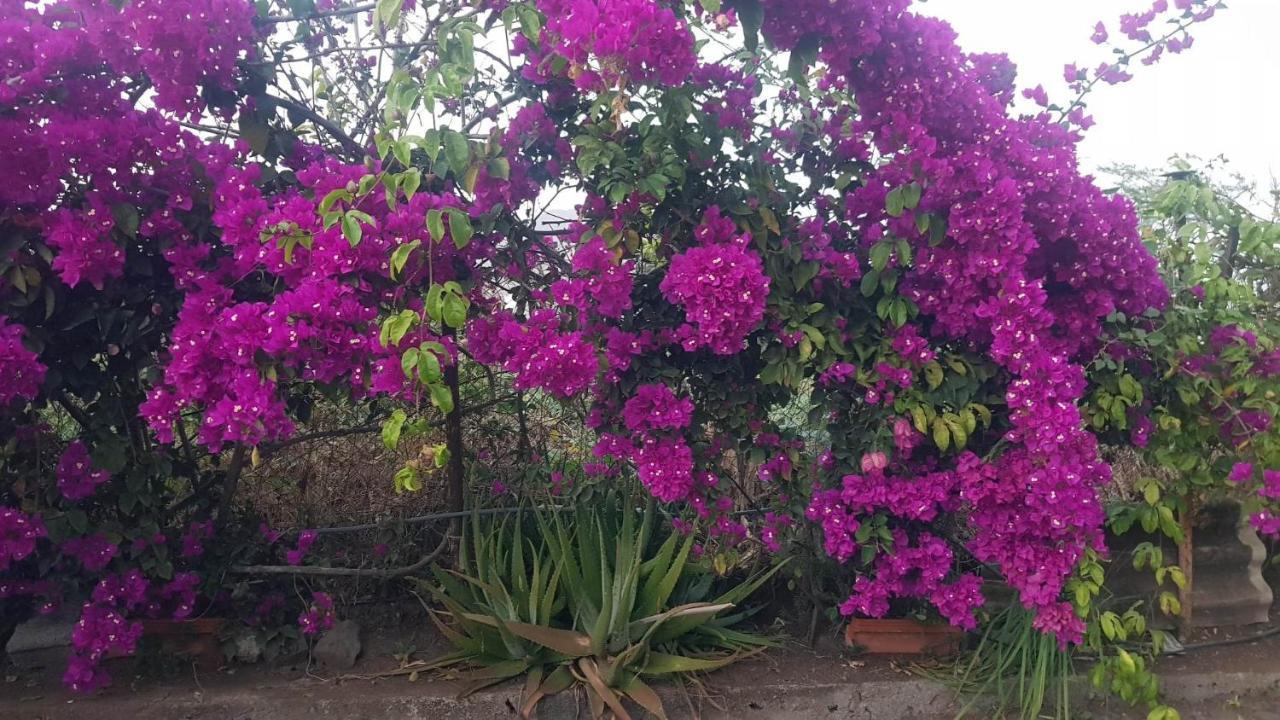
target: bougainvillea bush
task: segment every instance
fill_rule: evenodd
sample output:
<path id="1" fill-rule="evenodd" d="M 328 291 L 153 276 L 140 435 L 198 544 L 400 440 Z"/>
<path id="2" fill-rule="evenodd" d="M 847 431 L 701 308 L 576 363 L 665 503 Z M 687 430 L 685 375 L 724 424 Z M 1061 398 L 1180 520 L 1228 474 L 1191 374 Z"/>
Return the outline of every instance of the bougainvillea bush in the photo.
<path id="1" fill-rule="evenodd" d="M 1120 23 L 1134 49 L 1065 76 L 1081 98 L 1051 106 L 1041 88 L 1021 92 L 1007 57 L 962 51 L 951 28 L 901 0 L 567 0 L 338 3 L 219 0 L 95 2 L 5 3 L 0 165 L 17 169 L 0 188 L 0 220 L 5 230 L 0 357 L 8 446 L 0 571 L 21 578 L 81 572 L 100 576 L 78 630 L 73 688 L 99 686 L 101 656 L 133 648 L 137 617 L 190 597 L 107 525 L 75 514 L 76 503 L 129 504 L 130 484 L 101 456 L 111 437 L 137 442 L 126 464 L 179 454 L 214 474 L 224 508 L 243 462 L 294 436 L 314 393 L 386 408 L 385 443 L 425 433 L 445 414 L 449 439 L 395 475 L 398 489 L 421 488 L 422 475 L 447 466 L 456 503 L 468 454 L 459 433 L 461 367 L 511 375 L 515 389 L 578 407 L 595 444 L 583 471 L 602 478 L 630 471 L 713 551 L 755 542 L 775 551 L 793 528 L 819 527 L 826 554 L 857 571 L 842 613 L 882 616 L 901 603 L 923 601 L 952 623 L 971 629 L 984 598 L 982 572 L 1007 582 L 1042 631 L 1074 643 L 1085 626 L 1064 587 L 1103 538 L 1098 490 L 1110 477 L 1078 406 L 1108 317 L 1159 312 L 1170 300 L 1128 200 L 1105 194 L 1079 169 L 1074 148 L 1090 121 L 1082 98 L 1094 85 L 1125 80 L 1128 62 L 1188 46 L 1187 28 L 1215 12 L 1206 0 L 1161 1 Z M 115 419 L 108 430 L 61 428 L 58 446 L 36 459 L 29 441 L 54 409 Z M 110 409 L 63 390 L 65 363 L 92 368 L 99 385 L 137 389 Z M 71 355 L 64 344 L 86 340 L 77 311 L 102 306 L 93 322 L 126 334 Z M 801 408 L 806 429 L 778 423 L 779 408 Z M 37 589 L 5 580 L 8 595 L 31 599 Z M 77 532 L 53 532 L 64 518 Z"/>

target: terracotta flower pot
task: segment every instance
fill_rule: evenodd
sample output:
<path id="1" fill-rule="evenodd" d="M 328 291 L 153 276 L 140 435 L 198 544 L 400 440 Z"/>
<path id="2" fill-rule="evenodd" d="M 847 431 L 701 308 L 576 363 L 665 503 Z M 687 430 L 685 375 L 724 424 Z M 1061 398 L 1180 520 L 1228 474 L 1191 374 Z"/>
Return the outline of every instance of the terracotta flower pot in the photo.
<path id="1" fill-rule="evenodd" d="M 946 624 L 928 623 L 907 619 L 853 619 L 846 629 L 846 645 L 863 647 L 870 654 L 914 655 L 950 655 L 959 651 L 964 637 L 964 631 Z"/>
<path id="2" fill-rule="evenodd" d="M 144 637 L 156 638 L 163 653 L 192 658 L 200 669 L 214 671 L 223 664 L 223 655 L 218 637 L 219 632 L 225 624 L 225 620 L 220 618 L 200 618 L 187 620 L 142 619 Z"/>

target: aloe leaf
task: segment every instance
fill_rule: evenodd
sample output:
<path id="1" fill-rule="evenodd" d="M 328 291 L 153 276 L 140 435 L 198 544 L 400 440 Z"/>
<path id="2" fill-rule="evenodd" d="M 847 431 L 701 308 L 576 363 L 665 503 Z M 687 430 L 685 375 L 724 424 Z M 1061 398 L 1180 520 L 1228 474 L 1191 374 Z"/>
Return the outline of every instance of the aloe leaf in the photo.
<path id="1" fill-rule="evenodd" d="M 630 720 L 630 716 L 617 693 L 608 687 L 600 673 L 596 663 L 590 658 L 583 658 L 578 661 L 578 668 L 587 681 L 591 689 L 595 691 L 614 714 L 618 720 Z"/>
<path id="2" fill-rule="evenodd" d="M 641 674 L 650 676 L 694 672 L 704 672 L 722 668 L 755 654 L 754 652 L 740 652 L 718 658 L 707 658 L 676 655 L 654 652 L 650 653 Z"/>
<path id="3" fill-rule="evenodd" d="M 726 603 L 739 604 L 754 592 L 787 564 L 791 558 L 781 561 L 767 570 L 727 591 L 713 602 Z"/>
<path id="4" fill-rule="evenodd" d="M 640 610 L 640 614 L 654 614 L 666 605 L 686 568 L 687 559 L 694 542 L 694 535 L 685 536 L 685 540 L 675 558 L 671 561 L 664 574 L 656 583 L 646 588 Z"/>
<path id="5" fill-rule="evenodd" d="M 514 530 L 511 543 L 511 567 L 513 587 L 524 589 L 527 593 L 528 585 L 528 577 L 524 560 L 524 541 L 522 528 L 523 524 L 517 514 L 514 523 Z"/>
<path id="6" fill-rule="evenodd" d="M 717 604 L 696 603 L 679 607 L 672 610 L 669 618 L 664 618 L 649 629 L 647 637 L 652 644 L 658 645 L 680 637 L 709 621 L 720 612 L 733 606 L 727 603 Z"/>
<path id="7" fill-rule="evenodd" d="M 627 673 L 620 685 L 620 689 L 635 702 L 649 713 L 660 720 L 666 720 L 665 708 L 659 695 L 635 674 Z"/>
<path id="8" fill-rule="evenodd" d="M 464 698 L 482 689 L 519 675 L 527 670 L 529 665 L 527 660 L 505 660 L 486 665 L 476 670 L 459 673 L 456 678 L 467 683 L 459 693 L 458 698 Z"/>
<path id="9" fill-rule="evenodd" d="M 566 666 L 561 665 L 551 672 L 533 692 L 527 695 L 521 709 L 521 717 L 525 720 L 529 720 L 538 703 L 545 697 L 564 691 L 573 685 L 575 681 L 572 675 Z"/>
<path id="10" fill-rule="evenodd" d="M 467 614 L 468 619 L 497 628 L 503 628 L 511 634 L 527 639 L 552 650 L 570 657 L 583 657 L 591 652 L 590 640 L 587 636 L 573 631 L 547 627 L 520 622 L 505 622 L 487 615 Z"/>

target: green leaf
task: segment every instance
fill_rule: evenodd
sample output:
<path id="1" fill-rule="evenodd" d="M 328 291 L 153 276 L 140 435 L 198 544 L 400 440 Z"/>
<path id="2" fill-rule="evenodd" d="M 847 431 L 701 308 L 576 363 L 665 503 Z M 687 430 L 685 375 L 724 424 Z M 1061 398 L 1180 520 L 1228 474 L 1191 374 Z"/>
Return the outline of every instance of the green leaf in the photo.
<path id="1" fill-rule="evenodd" d="M 922 194 L 922 189 L 919 184 L 914 182 L 905 186 L 902 190 L 902 197 L 905 209 L 915 209 L 919 204 Z"/>
<path id="2" fill-rule="evenodd" d="M 439 323 L 442 319 L 442 311 L 445 292 L 444 287 L 439 284 L 433 284 L 429 289 L 425 301 L 425 309 L 429 318 L 435 323 Z"/>
<path id="3" fill-rule="evenodd" d="M 456 178 L 462 178 L 470 165 L 470 144 L 465 136 L 451 129 L 444 129 L 442 133 L 445 155 L 449 166 Z"/>
<path id="4" fill-rule="evenodd" d="M 443 212 L 439 209 L 433 209 L 428 211 L 426 218 L 426 224 L 431 238 L 433 242 L 438 243 L 443 239 L 444 235 Z"/>
<path id="5" fill-rule="evenodd" d="M 860 292 L 865 297 L 871 297 L 880 285 L 880 272 L 874 269 L 864 274 L 860 282 Z"/>
<path id="6" fill-rule="evenodd" d="M 701 6 L 705 12 L 713 14 L 718 13 L 721 7 L 721 0 L 699 0 Z"/>
<path id="7" fill-rule="evenodd" d="M 363 230 L 359 220 L 349 211 L 342 216 L 341 224 L 342 233 L 353 248 L 361 242 Z"/>
<path id="8" fill-rule="evenodd" d="M 424 348 L 419 355 L 417 368 L 419 375 L 425 383 L 435 383 L 440 381 L 442 377 L 442 372 L 439 357 L 435 352 L 429 351 Z"/>
<path id="9" fill-rule="evenodd" d="M 793 282 L 797 291 L 801 290 L 821 272 L 821 267 L 817 262 L 809 261 L 804 261 L 794 266 L 792 276 Z"/>
<path id="10" fill-rule="evenodd" d="M 132 238 L 136 237 L 139 227 L 139 215 L 137 210 L 132 204 L 126 203 L 119 203 L 111 206 L 111 211 L 115 224 L 116 229 L 126 236 Z"/>
<path id="11" fill-rule="evenodd" d="M 442 411 L 447 414 L 452 412 L 454 408 L 453 398 L 450 389 L 442 384 L 434 384 L 429 386 L 429 390 L 432 403 Z"/>
<path id="12" fill-rule="evenodd" d="M 391 276 L 394 278 L 401 273 L 413 251 L 422 243 L 418 240 L 414 240 L 408 243 L 398 246 L 391 256 Z"/>
<path id="13" fill-rule="evenodd" d="M 396 450 L 398 446 L 400 436 L 405 422 L 407 418 L 405 411 L 401 409 L 397 409 L 393 413 L 386 421 L 382 428 L 381 435 L 384 445 L 390 450 Z"/>
<path id="14" fill-rule="evenodd" d="M 556 628 L 544 627 L 521 622 L 503 622 L 487 615 L 477 614 L 468 614 L 466 619 L 495 627 L 503 627 L 512 634 L 532 641 L 568 657 L 583 657 L 590 654 L 590 639 L 586 634 Z"/>
<path id="15" fill-rule="evenodd" d="M 400 185 L 407 201 L 411 201 L 421 183 L 421 171 L 415 167 L 409 169 L 403 174 Z"/>
<path id="16" fill-rule="evenodd" d="M 454 244 L 457 249 L 462 249 L 469 243 L 474 234 L 474 231 L 469 218 L 467 214 L 462 211 L 455 208 L 447 208 L 447 212 L 449 220 L 449 230 Z"/>
<path id="17" fill-rule="evenodd" d="M 816 61 L 819 48 L 818 37 L 811 34 L 803 35 L 791 51 L 788 66 L 788 75 L 793 81 L 802 86 L 806 84 L 808 68 Z"/>
<path id="18" fill-rule="evenodd" d="M 896 298 L 892 304 L 890 311 L 891 318 L 895 326 L 900 327 L 904 326 L 908 319 L 908 310 L 906 305 L 902 298 Z"/>
<path id="19" fill-rule="evenodd" d="M 339 199 L 345 200 L 349 200 L 353 197 L 350 192 L 344 188 L 338 188 L 327 193 L 320 203 L 318 209 L 322 215 L 328 212 Z"/>
<path id="20" fill-rule="evenodd" d="M 743 29 L 744 37 L 744 43 L 747 49 L 753 52 L 757 50 L 759 43 L 759 33 L 763 23 L 764 15 L 760 0 L 740 0 L 734 6 Z"/>
<path id="21" fill-rule="evenodd" d="M 660 675 L 681 673 L 704 672 L 719 669 L 742 659 L 746 654 L 737 653 L 719 658 L 698 658 L 655 652 L 650 652 L 646 663 L 640 673 L 644 675 Z"/>
<path id="22" fill-rule="evenodd" d="M 934 441 L 940 451 L 945 452 L 950 446 L 951 435 L 949 430 L 942 418 L 935 418 L 932 427 L 932 433 Z"/>
<path id="23" fill-rule="evenodd" d="M 395 474 L 393 478 L 396 493 L 409 492 L 414 492 L 422 490 L 422 485 L 415 470 L 410 467 L 406 466 L 400 468 Z"/>
<path id="24" fill-rule="evenodd" d="M 270 130 L 267 125 L 251 118 L 247 115 L 242 115 L 239 125 L 240 135 L 249 145 L 252 152 L 258 155 L 265 155 L 270 139 Z"/>
<path id="25" fill-rule="evenodd" d="M 435 163 L 439 155 L 441 144 L 441 135 L 439 130 L 433 128 L 425 132 L 423 138 L 419 144 L 432 163 Z"/>
<path id="26" fill-rule="evenodd" d="M 928 386 L 930 390 L 935 389 L 941 385 L 944 377 L 942 368 L 937 361 L 931 361 L 925 365 L 923 369 Z"/>
<path id="27" fill-rule="evenodd" d="M 412 380 L 422 354 L 419 348 L 409 348 L 401 357 L 401 365 L 404 376 L 408 379 Z"/>
<path id="28" fill-rule="evenodd" d="M 384 321 L 380 338 L 384 347 L 392 347 L 397 345 L 407 333 L 419 320 L 418 314 L 411 310 L 406 309 Z"/>
<path id="29" fill-rule="evenodd" d="M 510 164 L 508 159 L 504 157 L 498 157 L 490 160 L 487 165 L 487 170 L 489 175 L 494 178 L 502 180 L 508 180 L 510 176 Z"/>
<path id="30" fill-rule="evenodd" d="M 904 195 L 903 188 L 895 188 L 888 193 L 886 197 L 886 212 L 892 217 L 899 217 L 904 214 L 906 203 Z"/>
<path id="31" fill-rule="evenodd" d="M 463 297 L 454 293 L 447 293 L 444 298 L 442 312 L 442 317 L 445 323 L 450 327 L 457 329 L 462 328 L 466 321 L 468 305 L 468 301 Z"/>
<path id="32" fill-rule="evenodd" d="M 872 246 L 869 254 L 871 264 L 874 270 L 878 272 L 883 272 L 893 251 L 893 245 L 885 241 L 881 241 Z"/>
<path id="33" fill-rule="evenodd" d="M 392 146 L 392 154 L 401 165 L 406 168 L 410 167 L 411 159 L 409 143 L 402 139 L 394 142 Z"/>
<path id="34" fill-rule="evenodd" d="M 390 28 L 398 23 L 404 0 L 378 0 L 376 8 L 376 17 L 383 28 Z"/>

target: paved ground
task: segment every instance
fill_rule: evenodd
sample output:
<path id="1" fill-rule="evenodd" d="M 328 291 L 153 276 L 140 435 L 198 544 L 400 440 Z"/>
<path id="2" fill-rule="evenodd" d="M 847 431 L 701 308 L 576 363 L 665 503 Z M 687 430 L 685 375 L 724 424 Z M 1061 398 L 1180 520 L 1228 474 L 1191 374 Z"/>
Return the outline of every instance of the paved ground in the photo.
<path id="1" fill-rule="evenodd" d="M 19 671 L 0 684 L 0 719 L 15 720 L 314 720 L 321 718 L 418 720 L 484 720 L 515 717 L 521 688 L 513 684 L 461 701 L 454 698 L 458 685 L 443 678 L 375 678 L 375 674 L 395 667 L 390 648 L 405 641 L 402 635 L 371 639 L 368 656 L 356 667 L 365 679 L 335 679 L 306 668 L 306 661 L 274 667 L 244 666 L 205 674 L 186 668 L 167 677 L 140 676 L 129 661 L 114 661 L 115 686 L 92 698 L 75 698 L 65 694 L 57 684 L 65 650 L 49 649 L 16 654 Z M 825 652 L 796 647 L 784 648 L 708 677 L 706 692 L 686 693 L 671 687 L 662 690 L 671 718 L 693 718 L 697 707 L 706 720 L 950 720 L 958 708 L 953 691 L 886 660 L 848 657 L 833 645 Z M 1160 667 L 1170 698 L 1188 720 L 1280 720 L 1280 635 L 1255 643 L 1204 650 L 1163 661 Z M 1075 716 L 1087 720 L 1142 718 L 1146 714 L 1111 705 L 1082 702 Z M 557 720 L 587 716 L 574 708 L 574 699 L 567 695 L 545 704 L 539 717 Z M 969 716 L 984 719 L 989 711 Z"/>

